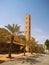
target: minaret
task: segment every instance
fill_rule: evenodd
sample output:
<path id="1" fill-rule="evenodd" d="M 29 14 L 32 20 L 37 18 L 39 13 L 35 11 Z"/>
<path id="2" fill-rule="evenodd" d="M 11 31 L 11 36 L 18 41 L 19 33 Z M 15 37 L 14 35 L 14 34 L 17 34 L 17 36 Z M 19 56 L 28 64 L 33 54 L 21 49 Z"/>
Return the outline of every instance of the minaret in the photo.
<path id="1" fill-rule="evenodd" d="M 30 40 L 31 34 L 31 16 L 28 14 L 26 14 L 25 19 L 25 28 L 24 33 L 27 40 Z"/>

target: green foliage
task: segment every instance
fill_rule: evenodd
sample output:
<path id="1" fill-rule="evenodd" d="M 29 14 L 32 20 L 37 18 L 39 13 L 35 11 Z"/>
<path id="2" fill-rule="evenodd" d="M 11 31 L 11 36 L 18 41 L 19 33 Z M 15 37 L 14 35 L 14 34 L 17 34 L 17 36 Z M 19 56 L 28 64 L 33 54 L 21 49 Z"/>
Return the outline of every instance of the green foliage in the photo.
<path id="1" fill-rule="evenodd" d="M 46 44 L 48 51 L 49 49 L 49 41 L 48 38 L 45 42 L 45 46 Z"/>
<path id="2" fill-rule="evenodd" d="M 31 54 L 35 51 L 35 47 L 36 43 L 35 38 L 31 38 L 30 40 L 27 40 L 27 44 L 26 45 L 28 50 Z"/>
<path id="3" fill-rule="evenodd" d="M 44 51 L 43 45 L 41 44 L 37 44 L 37 40 L 36 42 L 35 38 L 30 39 L 32 40 L 28 40 L 29 51 L 32 55 L 33 52 L 38 53 L 43 53 Z"/>
<path id="4" fill-rule="evenodd" d="M 10 25 L 9 23 L 7 26 L 5 26 L 10 33 L 13 34 L 18 34 L 20 31 L 20 25 L 19 27 L 16 23 L 16 25 L 14 24 Z"/>
<path id="5" fill-rule="evenodd" d="M 21 42 L 24 46 L 24 51 L 23 49 L 24 53 L 24 57 L 25 56 L 26 46 L 27 41 L 24 35 L 22 35 L 21 38 Z"/>
<path id="6" fill-rule="evenodd" d="M 10 40 L 11 43 L 9 47 L 9 58 L 11 58 L 11 54 L 12 48 L 12 44 L 14 40 L 14 36 L 16 35 L 17 37 L 20 33 L 20 26 L 19 26 L 16 24 L 17 25 L 13 24 L 14 25 L 7 24 L 9 25 L 5 26 L 10 34 L 11 34 L 11 42 Z"/>
<path id="7" fill-rule="evenodd" d="M 10 40 L 10 34 L 6 29 L 2 28 L 0 28 L 0 42 L 6 42 Z"/>

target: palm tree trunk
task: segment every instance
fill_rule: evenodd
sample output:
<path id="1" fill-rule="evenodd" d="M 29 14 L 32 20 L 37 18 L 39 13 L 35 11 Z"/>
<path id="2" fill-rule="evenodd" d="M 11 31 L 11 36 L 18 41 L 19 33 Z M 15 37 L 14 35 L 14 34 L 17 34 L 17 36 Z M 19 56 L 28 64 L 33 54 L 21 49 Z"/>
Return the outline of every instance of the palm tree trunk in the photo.
<path id="1" fill-rule="evenodd" d="M 30 51 L 31 53 L 32 55 L 32 46 Z"/>
<path id="2" fill-rule="evenodd" d="M 25 45 L 24 47 L 24 57 L 25 55 Z"/>
<path id="3" fill-rule="evenodd" d="M 9 58 L 11 58 L 11 54 L 12 48 L 11 49 L 12 45 L 10 42 L 9 49 Z"/>
<path id="4" fill-rule="evenodd" d="M 9 46 L 9 58 L 11 58 L 12 49 L 12 45 L 14 38 L 13 34 L 11 37 L 11 42 Z"/>

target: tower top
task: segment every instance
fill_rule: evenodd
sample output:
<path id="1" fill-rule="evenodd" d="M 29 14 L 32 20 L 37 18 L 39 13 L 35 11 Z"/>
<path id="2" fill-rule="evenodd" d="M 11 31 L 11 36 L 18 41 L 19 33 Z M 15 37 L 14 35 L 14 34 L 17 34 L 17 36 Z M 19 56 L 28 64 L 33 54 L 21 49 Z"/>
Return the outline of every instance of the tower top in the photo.
<path id="1" fill-rule="evenodd" d="M 26 14 L 26 17 L 30 17 L 30 14 Z"/>
<path id="2" fill-rule="evenodd" d="M 25 18 L 26 20 L 30 20 L 31 18 L 30 14 L 26 14 Z"/>
<path id="3" fill-rule="evenodd" d="M 30 14 L 26 14 L 26 16 L 30 16 Z"/>

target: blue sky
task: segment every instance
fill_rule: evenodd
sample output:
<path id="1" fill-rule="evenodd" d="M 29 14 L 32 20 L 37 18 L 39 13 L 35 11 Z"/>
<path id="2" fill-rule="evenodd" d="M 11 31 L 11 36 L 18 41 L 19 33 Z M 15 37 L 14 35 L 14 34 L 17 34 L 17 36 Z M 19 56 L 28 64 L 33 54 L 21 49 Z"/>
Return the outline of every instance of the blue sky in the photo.
<path id="1" fill-rule="evenodd" d="M 35 38 L 37 39 L 35 40 L 39 41 L 37 42 L 43 44 L 47 38 L 48 40 L 49 38 L 49 0 L 0 0 L 0 27 L 3 27 L 8 24 L 14 24 L 12 23 L 16 24 L 21 25 L 21 30 L 25 31 L 24 30 L 24 24 L 25 16 L 26 14 L 30 14 L 31 16 L 31 36 Z"/>

